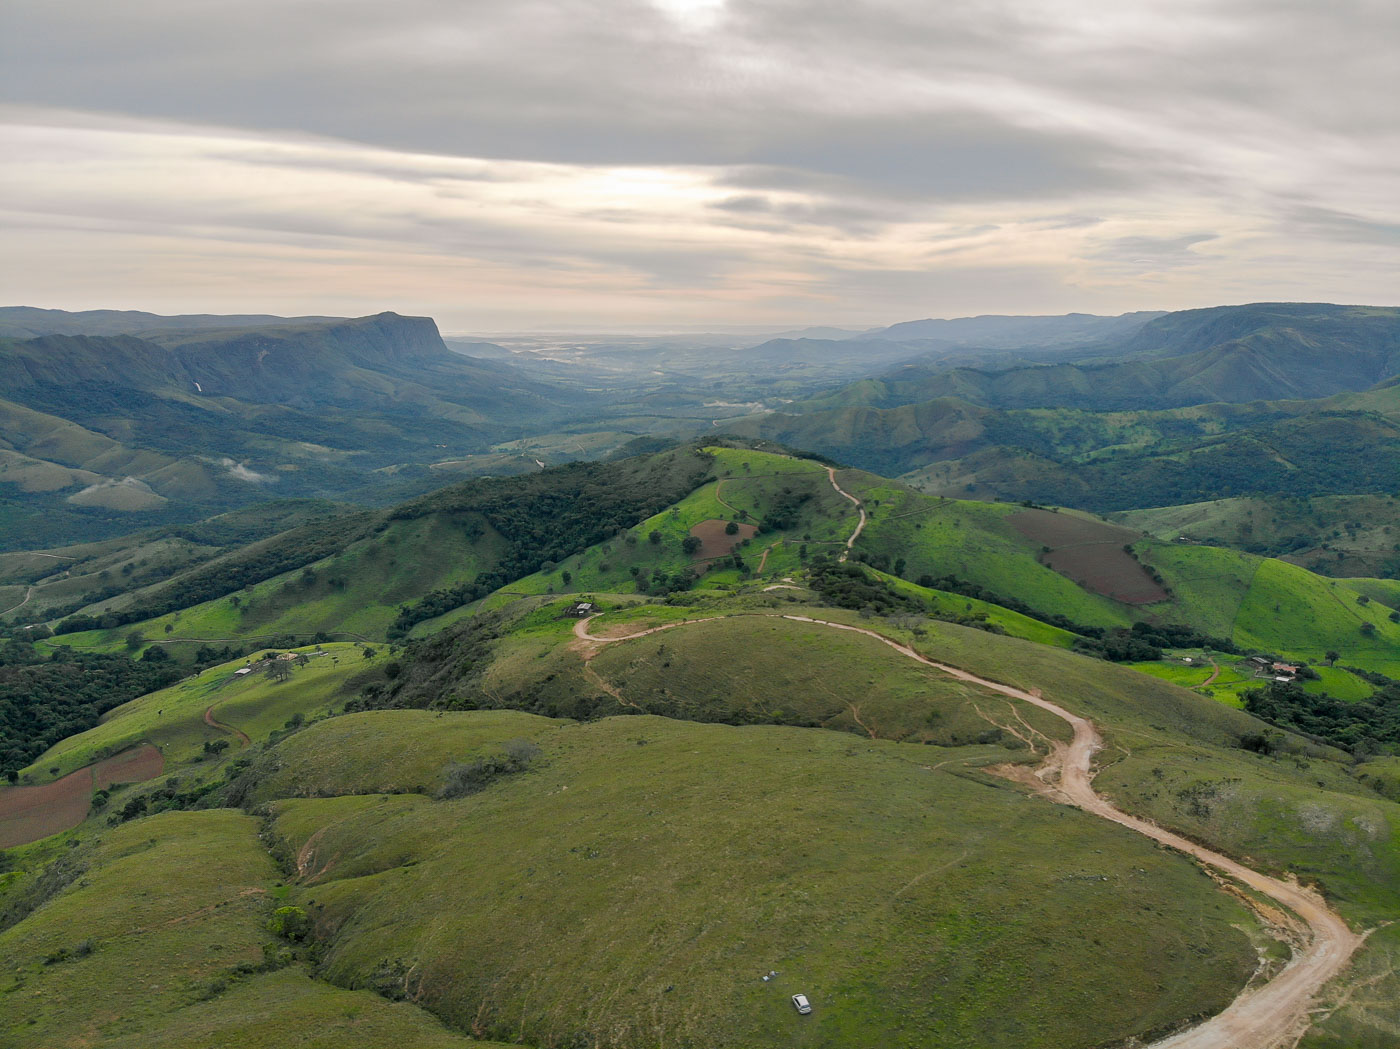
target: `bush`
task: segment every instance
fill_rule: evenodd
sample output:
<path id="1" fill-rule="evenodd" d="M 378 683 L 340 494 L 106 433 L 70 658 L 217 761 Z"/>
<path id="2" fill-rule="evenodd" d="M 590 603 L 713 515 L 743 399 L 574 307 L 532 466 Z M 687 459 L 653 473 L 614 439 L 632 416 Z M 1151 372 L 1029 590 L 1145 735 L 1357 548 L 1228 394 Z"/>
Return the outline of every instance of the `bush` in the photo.
<path id="1" fill-rule="evenodd" d="M 522 771 L 538 757 L 541 749 L 535 744 L 525 740 L 511 740 L 502 745 L 504 753 L 497 755 L 488 755 L 466 763 L 453 763 L 447 766 L 444 776 L 444 784 L 436 796 L 444 800 L 467 796 L 480 792 L 494 779 Z"/>
<path id="2" fill-rule="evenodd" d="M 276 909 L 267 924 L 268 931 L 277 936 L 293 942 L 300 942 L 307 937 L 311 929 L 311 921 L 305 910 L 296 906 L 285 906 Z"/>

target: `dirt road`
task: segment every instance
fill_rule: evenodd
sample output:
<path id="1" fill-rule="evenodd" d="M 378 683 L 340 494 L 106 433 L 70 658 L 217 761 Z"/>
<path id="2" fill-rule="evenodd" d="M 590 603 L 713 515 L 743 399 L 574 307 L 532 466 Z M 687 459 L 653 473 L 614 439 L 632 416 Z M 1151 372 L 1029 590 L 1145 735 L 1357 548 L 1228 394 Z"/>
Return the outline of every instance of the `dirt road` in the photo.
<path id="1" fill-rule="evenodd" d="M 1354 933 L 1315 891 L 1264 874 L 1155 825 L 1122 812 L 1092 789 L 1093 758 L 1103 743 L 1093 723 L 1032 692 L 1004 685 L 927 658 L 910 647 L 871 630 L 799 615 L 784 615 L 780 618 L 862 634 L 881 642 L 908 658 L 959 679 L 1036 706 L 1066 721 L 1074 732 L 1070 745 L 1055 742 L 1037 775 L 1051 786 L 1054 797 L 1196 858 L 1289 908 L 1306 923 L 1312 938 L 1269 983 L 1243 991 L 1223 1012 L 1195 1027 L 1155 1043 L 1148 1049 L 1278 1049 L 1293 1045 L 1310 1023 L 1309 1009 L 1317 992 L 1343 969 L 1366 935 Z M 574 633 L 579 639 L 599 645 L 646 636 L 660 631 L 709 620 L 670 624 L 616 637 L 599 637 L 588 632 L 590 617 L 575 624 Z"/>
<path id="2" fill-rule="evenodd" d="M 23 600 L 10 608 L 0 612 L 0 615 L 5 615 L 17 610 L 29 602 L 35 589 L 32 585 L 27 588 L 25 596 Z"/>
<path id="3" fill-rule="evenodd" d="M 859 523 L 854 531 L 845 543 L 845 549 L 838 558 L 838 562 L 845 562 L 856 541 L 865 527 L 867 520 L 867 516 L 861 501 L 841 488 L 837 483 L 834 468 L 827 467 L 828 476 L 833 489 L 855 505 L 859 514 Z"/>
<path id="4" fill-rule="evenodd" d="M 212 705 L 204 711 L 203 719 L 207 725 L 218 730 L 238 737 L 245 747 L 251 743 L 250 737 L 239 729 L 215 719 L 213 715 L 214 706 Z"/>

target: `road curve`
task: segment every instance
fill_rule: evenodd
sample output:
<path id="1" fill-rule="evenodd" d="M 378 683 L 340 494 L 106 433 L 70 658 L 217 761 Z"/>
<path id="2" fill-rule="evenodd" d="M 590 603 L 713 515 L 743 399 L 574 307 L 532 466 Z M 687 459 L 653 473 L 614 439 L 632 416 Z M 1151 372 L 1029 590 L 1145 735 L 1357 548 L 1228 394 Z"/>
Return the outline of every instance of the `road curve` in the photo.
<path id="1" fill-rule="evenodd" d="M 250 737 L 242 731 L 215 718 L 213 714 L 214 706 L 210 705 L 205 711 L 203 717 L 206 724 L 215 729 L 239 737 L 243 746 L 248 746 L 251 742 Z"/>
<path id="2" fill-rule="evenodd" d="M 866 525 L 867 519 L 866 512 L 860 500 L 844 490 L 837 484 L 834 467 L 827 467 L 829 480 L 835 491 L 854 504 L 859 514 L 859 523 L 850 537 L 846 540 L 845 549 L 838 558 L 838 562 L 845 562 L 856 541 Z"/>
<path id="3" fill-rule="evenodd" d="M 0 615 L 6 615 L 19 609 L 29 602 L 32 597 L 35 588 L 31 585 L 27 589 L 26 593 L 22 601 L 8 609 L 0 611 Z"/>
<path id="4" fill-rule="evenodd" d="M 1306 947 L 1296 951 L 1282 972 L 1263 985 L 1245 990 L 1223 1012 L 1196 1026 L 1152 1044 L 1148 1049 L 1275 1049 L 1293 1045 L 1310 1024 L 1309 1011 L 1317 991 L 1344 969 L 1366 934 L 1356 934 L 1313 890 L 1264 874 L 1169 831 L 1121 811 L 1092 789 L 1093 757 L 1103 744 L 1093 723 L 1036 694 L 982 678 L 961 669 L 929 659 L 908 646 L 869 629 L 787 613 L 779 618 L 862 634 L 887 645 L 904 656 L 953 677 L 1039 707 L 1069 723 L 1074 733 L 1070 745 L 1058 744 L 1046 762 L 1059 767 L 1058 795 L 1066 802 L 1202 861 L 1282 904 L 1304 921 L 1312 935 Z M 588 632 L 589 617 L 574 624 L 574 633 L 580 640 L 600 644 L 628 640 L 708 619 L 669 624 L 617 637 L 599 637 Z"/>

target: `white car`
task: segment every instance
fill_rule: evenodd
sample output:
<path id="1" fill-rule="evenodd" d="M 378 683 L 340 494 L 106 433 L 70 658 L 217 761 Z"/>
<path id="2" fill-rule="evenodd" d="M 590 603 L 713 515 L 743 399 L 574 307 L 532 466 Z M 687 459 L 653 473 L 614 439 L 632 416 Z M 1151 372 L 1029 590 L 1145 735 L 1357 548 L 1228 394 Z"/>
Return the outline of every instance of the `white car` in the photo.
<path id="1" fill-rule="evenodd" d="M 798 1013 L 804 1015 L 812 1013 L 812 1007 L 807 997 L 803 994 L 798 993 L 792 996 L 792 1002 Z"/>

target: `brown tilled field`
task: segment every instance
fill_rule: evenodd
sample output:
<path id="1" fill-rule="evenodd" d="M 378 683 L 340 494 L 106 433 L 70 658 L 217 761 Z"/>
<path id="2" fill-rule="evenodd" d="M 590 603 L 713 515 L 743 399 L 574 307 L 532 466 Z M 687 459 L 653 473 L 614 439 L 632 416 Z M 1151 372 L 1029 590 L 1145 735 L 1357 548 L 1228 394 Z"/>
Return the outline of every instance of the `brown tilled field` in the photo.
<path id="1" fill-rule="evenodd" d="M 1095 592 L 1126 604 L 1141 605 L 1166 600 L 1169 596 L 1122 547 L 1141 538 L 1140 533 L 1104 522 L 1084 519 L 1073 515 L 1029 508 L 1006 519 L 1019 532 L 1034 542 L 1050 548 L 1050 553 L 1042 555 L 1042 561 L 1054 570 Z"/>
<path id="2" fill-rule="evenodd" d="M 155 746 L 144 744 L 75 771 L 51 783 L 33 787 L 13 787 L 0 790 L 0 849 L 28 843 L 75 827 L 87 816 L 94 791 L 120 783 L 143 782 L 159 775 L 164 765 L 163 755 Z"/>
<path id="3" fill-rule="evenodd" d="M 729 522 L 718 519 L 711 519 L 701 522 L 691 528 L 689 534 L 701 539 L 702 544 L 696 555 L 696 560 L 703 561 L 728 556 L 740 542 L 757 534 L 757 527 L 751 524 L 739 524 L 737 533 L 732 535 L 726 534 L 725 529 Z"/>

